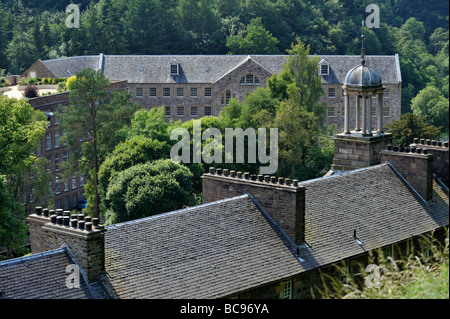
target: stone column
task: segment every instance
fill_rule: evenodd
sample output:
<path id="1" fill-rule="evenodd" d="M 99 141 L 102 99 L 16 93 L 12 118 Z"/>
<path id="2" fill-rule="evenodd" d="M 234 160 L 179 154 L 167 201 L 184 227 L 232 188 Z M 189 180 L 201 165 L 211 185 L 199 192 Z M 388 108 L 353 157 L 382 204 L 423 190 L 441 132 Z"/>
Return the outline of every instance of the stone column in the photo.
<path id="1" fill-rule="evenodd" d="M 344 133 L 346 134 L 350 134 L 350 118 L 349 101 L 349 97 L 347 93 L 345 92 L 343 93 L 345 94 L 344 101 Z"/>
<path id="2" fill-rule="evenodd" d="M 363 101 L 362 106 L 362 134 L 367 134 L 367 127 L 366 122 L 367 124 L 366 117 L 366 112 L 367 114 L 366 105 L 366 97 L 364 96 L 362 96 Z"/>
<path id="3" fill-rule="evenodd" d="M 378 96 L 378 117 L 377 128 L 378 134 L 382 134 L 384 133 L 383 130 L 383 93 L 378 93 L 377 98 Z"/>
<path id="4" fill-rule="evenodd" d="M 368 116 L 368 134 L 372 135 L 372 98 L 370 95 L 368 98 Z"/>
<path id="5" fill-rule="evenodd" d="M 356 118 L 356 126 L 355 131 L 359 131 L 361 130 L 361 126 L 360 103 L 360 99 L 359 95 L 356 95 L 356 110 L 355 114 Z"/>

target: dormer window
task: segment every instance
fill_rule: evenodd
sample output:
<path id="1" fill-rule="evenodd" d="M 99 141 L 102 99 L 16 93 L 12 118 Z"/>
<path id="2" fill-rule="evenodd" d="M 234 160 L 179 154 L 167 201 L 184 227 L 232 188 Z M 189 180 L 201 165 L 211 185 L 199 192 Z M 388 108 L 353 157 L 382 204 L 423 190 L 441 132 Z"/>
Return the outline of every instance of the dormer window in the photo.
<path id="1" fill-rule="evenodd" d="M 322 59 L 319 63 L 319 71 L 320 75 L 329 75 L 329 63 L 324 59 Z"/>
<path id="2" fill-rule="evenodd" d="M 178 75 L 179 73 L 179 63 L 177 63 L 176 59 L 174 59 L 170 62 L 169 67 L 170 65 L 170 75 Z"/>

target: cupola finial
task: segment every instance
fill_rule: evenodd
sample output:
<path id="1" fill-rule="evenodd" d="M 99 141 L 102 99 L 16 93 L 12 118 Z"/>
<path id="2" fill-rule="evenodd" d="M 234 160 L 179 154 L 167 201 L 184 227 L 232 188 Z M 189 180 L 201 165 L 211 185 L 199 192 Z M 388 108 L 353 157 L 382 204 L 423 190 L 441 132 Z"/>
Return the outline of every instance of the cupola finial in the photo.
<path id="1" fill-rule="evenodd" d="M 362 42 L 361 51 L 361 63 L 364 67 L 365 63 L 365 56 L 364 39 L 364 19 L 362 22 L 362 27 L 361 44 Z"/>

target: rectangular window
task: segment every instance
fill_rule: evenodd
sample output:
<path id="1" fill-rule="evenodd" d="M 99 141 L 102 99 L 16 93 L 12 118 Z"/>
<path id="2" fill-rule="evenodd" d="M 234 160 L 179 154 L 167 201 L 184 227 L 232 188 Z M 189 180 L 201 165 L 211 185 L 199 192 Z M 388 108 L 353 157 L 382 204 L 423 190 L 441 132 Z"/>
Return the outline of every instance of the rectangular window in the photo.
<path id="1" fill-rule="evenodd" d="M 328 107 L 327 112 L 328 117 L 335 117 L 336 113 L 335 107 Z"/>
<path id="2" fill-rule="evenodd" d="M 212 114 L 212 110 L 210 106 L 208 106 L 204 108 L 204 115 L 207 116 L 211 116 Z"/>
<path id="3" fill-rule="evenodd" d="M 190 88 L 190 96 L 193 97 L 197 97 L 197 88 Z"/>
<path id="4" fill-rule="evenodd" d="M 55 202 L 56 209 L 60 209 L 61 207 L 61 200 L 59 199 L 58 198 Z"/>
<path id="5" fill-rule="evenodd" d="M 371 107 L 371 117 L 376 117 L 376 107 Z"/>
<path id="6" fill-rule="evenodd" d="M 84 186 L 85 182 L 85 176 L 86 175 L 82 174 L 80 176 L 80 187 Z"/>
<path id="7" fill-rule="evenodd" d="M 48 172 L 51 172 L 52 170 L 52 159 L 51 157 L 47 157 L 48 164 L 47 168 Z"/>
<path id="8" fill-rule="evenodd" d="M 55 131 L 55 148 L 59 148 L 60 146 L 59 140 L 60 136 L 60 135 L 59 131 Z"/>
<path id="9" fill-rule="evenodd" d="M 55 110 L 54 115 L 54 125 L 58 125 L 59 123 L 59 117 L 57 115 L 59 112 L 59 110 Z"/>
<path id="10" fill-rule="evenodd" d="M 184 97 L 184 88 L 182 87 L 178 87 L 176 93 L 177 91 L 177 97 Z"/>
<path id="11" fill-rule="evenodd" d="M 335 98 L 336 96 L 336 88 L 328 88 L 328 98 Z"/>
<path id="12" fill-rule="evenodd" d="M 63 156 L 63 161 L 67 161 L 68 159 L 68 151 L 64 151 Z"/>
<path id="13" fill-rule="evenodd" d="M 320 67 L 321 76 L 322 75 L 328 75 L 329 71 L 329 66 L 326 64 L 322 64 Z"/>
<path id="14" fill-rule="evenodd" d="M 55 181 L 55 194 L 60 194 L 61 192 L 61 184 L 58 178 Z"/>
<path id="15" fill-rule="evenodd" d="M 53 192 L 52 185 L 52 181 L 49 181 L 48 184 L 48 196 L 52 196 Z"/>
<path id="16" fill-rule="evenodd" d="M 292 282 L 293 281 L 290 280 L 282 282 L 282 294 L 281 298 L 284 299 L 292 299 Z"/>
<path id="17" fill-rule="evenodd" d="M 64 209 L 67 210 L 69 209 L 69 196 L 65 196 L 64 201 Z"/>
<path id="18" fill-rule="evenodd" d="M 151 87 L 149 90 L 149 96 L 152 97 L 156 97 L 157 95 L 157 91 L 156 87 Z"/>
<path id="19" fill-rule="evenodd" d="M 47 133 L 46 136 L 46 150 L 51 150 L 51 133 Z"/>
<path id="20" fill-rule="evenodd" d="M 253 85 L 253 75 L 251 74 L 247 74 L 246 77 L 246 84 L 249 85 Z"/>
<path id="21" fill-rule="evenodd" d="M 390 115 L 390 111 L 389 107 L 383 107 L 382 114 L 383 112 L 383 117 L 389 117 Z"/>
<path id="22" fill-rule="evenodd" d="M 69 181 L 70 180 L 66 179 L 64 181 L 64 192 L 67 192 L 69 189 Z"/>
<path id="23" fill-rule="evenodd" d="M 55 157 L 55 171 L 59 171 L 60 169 L 60 154 L 56 154 Z"/>
<path id="24" fill-rule="evenodd" d="M 390 96 L 390 90 L 389 89 L 385 89 L 383 92 L 383 98 L 389 98 Z"/>
<path id="25" fill-rule="evenodd" d="M 212 89 L 209 87 L 208 87 L 204 89 L 204 96 L 207 97 L 211 97 L 212 95 Z"/>
<path id="26" fill-rule="evenodd" d="M 140 98 L 143 97 L 143 89 L 142 87 L 138 87 L 137 89 L 136 87 L 136 97 Z"/>
<path id="27" fill-rule="evenodd" d="M 165 114 L 166 116 L 170 116 L 171 114 L 171 108 L 168 106 L 166 106 L 165 109 Z"/>
<path id="28" fill-rule="evenodd" d="M 178 74 L 178 64 L 171 64 L 170 67 L 170 73 L 173 74 Z"/>
<path id="29" fill-rule="evenodd" d="M 163 97 L 170 97 L 170 88 L 166 87 L 164 88 L 163 89 Z"/>
<path id="30" fill-rule="evenodd" d="M 77 187 L 77 177 L 78 176 L 74 175 L 72 177 L 72 189 L 76 189 Z"/>
<path id="31" fill-rule="evenodd" d="M 193 117 L 197 117 L 198 115 L 198 107 L 194 106 L 192 107 L 191 108 L 191 116 Z"/>
<path id="32" fill-rule="evenodd" d="M 75 208 L 77 205 L 77 195 L 76 193 L 72 195 L 72 208 Z"/>
<path id="33" fill-rule="evenodd" d="M 177 116 L 179 117 L 183 117 L 184 115 L 184 107 L 182 106 L 178 106 L 177 109 Z"/>

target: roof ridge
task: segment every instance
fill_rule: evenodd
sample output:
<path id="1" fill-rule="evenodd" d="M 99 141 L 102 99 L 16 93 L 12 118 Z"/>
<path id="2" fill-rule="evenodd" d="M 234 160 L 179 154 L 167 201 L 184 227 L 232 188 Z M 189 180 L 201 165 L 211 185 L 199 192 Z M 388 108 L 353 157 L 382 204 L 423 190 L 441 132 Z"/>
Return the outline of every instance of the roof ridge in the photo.
<path id="1" fill-rule="evenodd" d="M 191 211 L 200 208 L 210 206 L 215 204 L 227 202 L 243 198 L 248 197 L 249 193 L 244 195 L 241 195 L 212 202 L 205 203 L 198 205 L 167 212 L 150 216 L 145 217 L 129 221 L 119 223 L 106 226 L 105 229 L 117 228 L 126 225 L 130 225 L 139 223 L 144 221 L 156 219 L 161 218 L 172 215 Z"/>
<path id="2" fill-rule="evenodd" d="M 4 261 L 0 261 L 0 266 L 11 265 L 22 262 L 39 258 L 47 256 L 54 255 L 58 253 L 64 252 L 66 251 L 64 247 L 62 245 L 61 247 L 56 249 L 39 253 L 32 254 L 25 256 L 9 259 L 8 259 Z"/>

